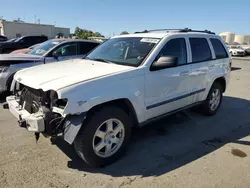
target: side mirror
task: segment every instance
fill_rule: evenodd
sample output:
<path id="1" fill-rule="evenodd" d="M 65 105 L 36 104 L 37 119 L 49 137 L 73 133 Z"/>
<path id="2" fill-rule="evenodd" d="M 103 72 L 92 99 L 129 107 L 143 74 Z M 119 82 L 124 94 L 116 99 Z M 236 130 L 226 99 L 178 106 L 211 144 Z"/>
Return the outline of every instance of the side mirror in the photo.
<path id="1" fill-rule="evenodd" d="M 163 56 L 161 57 L 156 61 L 152 64 L 150 70 L 153 71 L 159 70 L 167 68 L 176 66 L 178 61 L 178 58 L 173 56 Z"/>
<path id="2" fill-rule="evenodd" d="M 54 51 L 52 55 L 53 55 L 54 58 L 58 60 L 59 57 L 63 55 L 62 54 L 60 51 Z"/>

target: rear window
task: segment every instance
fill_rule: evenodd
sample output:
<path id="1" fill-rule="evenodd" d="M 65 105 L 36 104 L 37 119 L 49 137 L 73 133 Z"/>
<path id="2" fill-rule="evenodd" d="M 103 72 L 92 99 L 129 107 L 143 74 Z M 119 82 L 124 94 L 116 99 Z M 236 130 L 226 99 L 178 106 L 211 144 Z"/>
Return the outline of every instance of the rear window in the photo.
<path id="1" fill-rule="evenodd" d="M 220 40 L 216 39 L 210 39 L 211 42 L 214 50 L 215 52 L 216 59 L 225 58 L 229 57 L 228 56 L 228 55 L 223 45 Z"/>
<path id="2" fill-rule="evenodd" d="M 207 38 L 190 38 L 189 40 L 190 42 L 192 54 L 192 62 L 198 62 L 207 61 L 212 59 L 211 51 L 208 43 L 206 39 Z"/>

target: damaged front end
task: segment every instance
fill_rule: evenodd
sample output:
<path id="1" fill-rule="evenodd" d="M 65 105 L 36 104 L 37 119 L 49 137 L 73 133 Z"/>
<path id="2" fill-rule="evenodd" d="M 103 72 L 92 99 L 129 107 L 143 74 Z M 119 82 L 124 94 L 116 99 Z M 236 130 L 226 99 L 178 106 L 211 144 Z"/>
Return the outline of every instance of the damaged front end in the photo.
<path id="1" fill-rule="evenodd" d="M 68 116 L 64 115 L 63 112 L 67 104 L 67 99 L 58 99 L 57 92 L 52 90 L 44 92 L 43 90 L 39 89 L 40 90 L 34 89 L 16 82 L 13 89 L 14 95 L 7 97 L 6 101 L 8 102 L 9 108 L 13 115 L 15 115 L 18 120 L 19 126 L 25 128 L 29 131 L 36 133 L 36 138 L 39 139 L 39 132 L 47 136 L 51 136 L 53 137 L 65 132 L 65 123 L 67 122 Z"/>

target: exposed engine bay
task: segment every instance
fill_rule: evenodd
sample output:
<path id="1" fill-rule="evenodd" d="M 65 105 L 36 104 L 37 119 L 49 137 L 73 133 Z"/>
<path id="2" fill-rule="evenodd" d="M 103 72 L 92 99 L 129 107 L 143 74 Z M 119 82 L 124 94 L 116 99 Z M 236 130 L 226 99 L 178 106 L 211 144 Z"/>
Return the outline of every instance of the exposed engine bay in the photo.
<path id="1" fill-rule="evenodd" d="M 38 128 L 37 129 L 37 133 L 42 133 L 46 136 L 55 136 L 63 132 L 64 128 L 63 126 L 66 119 L 66 117 L 63 117 L 60 113 L 54 112 L 53 111 L 54 108 L 58 108 L 63 110 L 67 103 L 67 100 L 64 100 L 58 99 L 57 93 L 54 91 L 49 91 L 45 92 L 41 90 L 37 90 L 23 85 L 20 85 L 18 89 L 19 90 L 14 90 L 14 95 L 15 93 L 16 98 L 19 98 L 19 107 L 26 110 L 28 113 L 35 117 L 36 117 L 36 122 L 39 118 L 44 122 L 37 123 Z M 31 120 L 23 119 L 20 115 L 19 126 L 27 128 L 29 125 L 30 127 L 29 122 Z"/>

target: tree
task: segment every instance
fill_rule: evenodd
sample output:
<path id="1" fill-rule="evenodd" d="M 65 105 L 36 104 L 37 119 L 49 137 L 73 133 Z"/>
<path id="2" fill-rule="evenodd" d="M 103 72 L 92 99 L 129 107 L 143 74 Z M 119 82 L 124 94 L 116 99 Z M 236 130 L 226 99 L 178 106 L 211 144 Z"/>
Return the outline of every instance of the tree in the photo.
<path id="1" fill-rule="evenodd" d="M 84 39 L 88 39 L 90 37 L 104 37 L 101 33 L 97 32 L 94 32 L 90 30 L 82 29 L 78 27 L 76 27 L 74 35 L 78 38 Z"/>
<path id="2" fill-rule="evenodd" d="M 97 32 L 94 33 L 96 37 L 104 37 L 101 33 Z"/>
<path id="3" fill-rule="evenodd" d="M 123 31 L 119 34 L 121 35 L 130 34 L 126 31 Z"/>

